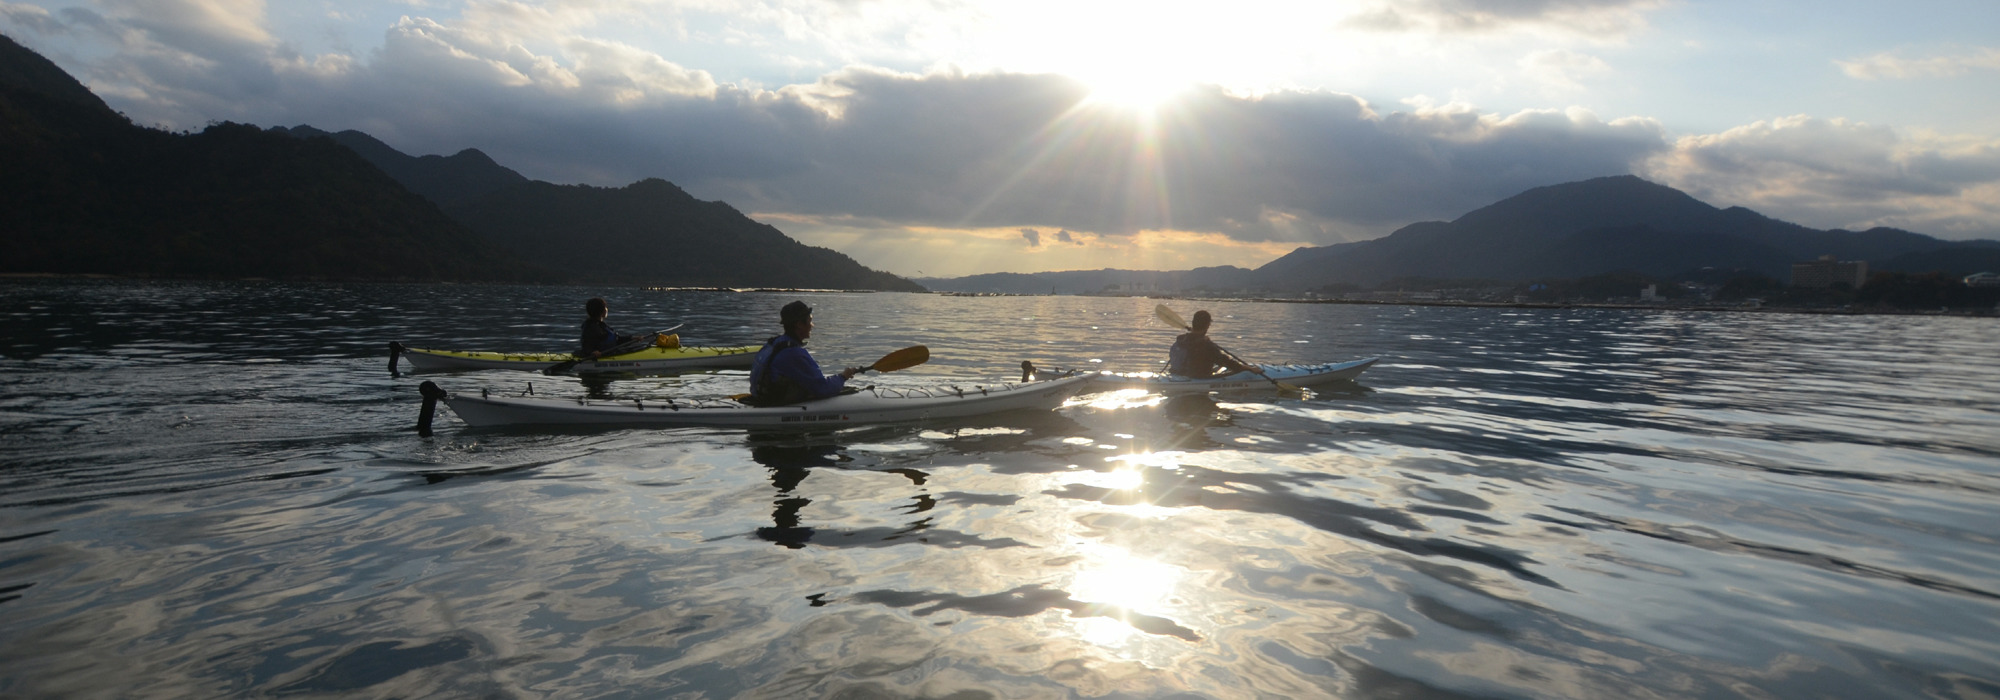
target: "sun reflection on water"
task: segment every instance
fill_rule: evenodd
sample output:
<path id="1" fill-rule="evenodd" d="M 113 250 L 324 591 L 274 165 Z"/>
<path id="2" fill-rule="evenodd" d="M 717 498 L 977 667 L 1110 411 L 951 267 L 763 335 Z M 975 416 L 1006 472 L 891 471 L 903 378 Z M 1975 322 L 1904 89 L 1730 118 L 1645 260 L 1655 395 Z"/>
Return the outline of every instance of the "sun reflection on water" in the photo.
<path id="1" fill-rule="evenodd" d="M 1167 617 L 1177 602 L 1174 597 L 1183 573 L 1182 568 L 1134 555 L 1129 551 L 1116 546 L 1098 545 L 1089 547 L 1067 589 L 1071 598 L 1080 602 L 1105 606 L 1106 616 L 1073 617 L 1070 621 L 1078 637 L 1090 643 L 1109 648 L 1123 647 L 1137 639 L 1153 637 L 1134 626 L 1130 618 L 1135 614 Z"/>
<path id="2" fill-rule="evenodd" d="M 1068 407 L 1081 405 L 1100 410 L 1114 410 L 1155 406 L 1167 400 L 1165 395 L 1142 389 L 1122 389 L 1111 391 L 1087 394 L 1068 400 L 1064 406 Z"/>

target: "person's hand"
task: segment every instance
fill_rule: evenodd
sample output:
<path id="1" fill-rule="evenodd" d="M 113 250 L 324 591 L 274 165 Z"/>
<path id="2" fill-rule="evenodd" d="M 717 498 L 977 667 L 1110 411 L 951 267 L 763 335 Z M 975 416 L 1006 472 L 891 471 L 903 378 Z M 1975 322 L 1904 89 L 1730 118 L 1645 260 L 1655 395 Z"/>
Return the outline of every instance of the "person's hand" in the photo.
<path id="1" fill-rule="evenodd" d="M 844 379 L 850 379 L 866 370 L 866 368 L 860 367 L 847 367 L 841 374 Z"/>

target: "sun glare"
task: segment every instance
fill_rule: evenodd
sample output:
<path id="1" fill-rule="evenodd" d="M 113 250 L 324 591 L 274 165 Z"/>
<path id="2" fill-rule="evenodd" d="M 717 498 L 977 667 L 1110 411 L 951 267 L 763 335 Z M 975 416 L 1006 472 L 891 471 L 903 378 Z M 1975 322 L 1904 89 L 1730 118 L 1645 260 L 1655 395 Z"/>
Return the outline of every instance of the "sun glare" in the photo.
<path id="1" fill-rule="evenodd" d="M 1189 85 L 1185 82 L 1164 76 L 1152 76 L 1133 74 L 1128 74 L 1115 77 L 1099 78 L 1087 77 L 1079 78 L 1091 89 L 1087 99 L 1091 104 L 1143 112 L 1150 112 L 1169 102 L 1187 89 Z"/>

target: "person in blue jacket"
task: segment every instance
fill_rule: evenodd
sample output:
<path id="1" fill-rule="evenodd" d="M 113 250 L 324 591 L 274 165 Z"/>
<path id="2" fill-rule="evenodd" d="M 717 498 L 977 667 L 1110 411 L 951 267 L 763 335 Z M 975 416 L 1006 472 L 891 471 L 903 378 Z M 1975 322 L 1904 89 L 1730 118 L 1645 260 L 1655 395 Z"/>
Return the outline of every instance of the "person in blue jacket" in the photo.
<path id="1" fill-rule="evenodd" d="M 837 374 L 823 376 L 817 362 L 804 347 L 813 329 L 810 307 L 801 301 L 794 301 L 781 308 L 780 318 L 784 334 L 769 339 L 754 358 L 750 376 L 750 403 L 758 406 L 781 405 L 836 395 L 843 391 L 846 381 L 866 369 L 861 367 L 850 367 Z"/>

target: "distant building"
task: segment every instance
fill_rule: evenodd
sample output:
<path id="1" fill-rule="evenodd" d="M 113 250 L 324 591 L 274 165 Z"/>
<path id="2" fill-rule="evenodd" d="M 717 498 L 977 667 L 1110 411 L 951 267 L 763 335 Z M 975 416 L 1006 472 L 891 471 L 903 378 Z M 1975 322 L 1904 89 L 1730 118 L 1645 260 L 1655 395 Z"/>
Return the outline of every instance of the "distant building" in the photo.
<path id="1" fill-rule="evenodd" d="M 1639 298 L 1643 301 L 1654 301 L 1658 299 L 1657 292 L 1657 285 L 1650 284 L 1640 290 Z"/>
<path id="2" fill-rule="evenodd" d="M 2000 275 L 1992 272 L 1980 272 L 1963 278 L 1963 283 L 1969 287 L 2000 287 Z"/>
<path id="3" fill-rule="evenodd" d="M 1832 255 L 1823 255 L 1818 260 L 1793 264 L 1791 285 L 1795 287 L 1816 288 L 1824 288 L 1839 284 L 1845 284 L 1852 288 L 1859 288 L 1867 281 L 1867 261 L 1839 261 Z"/>

